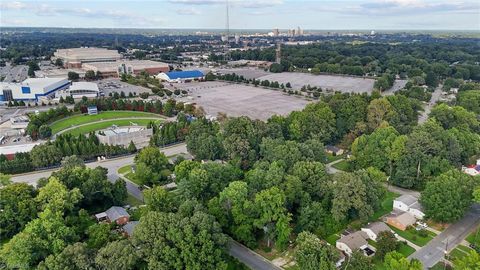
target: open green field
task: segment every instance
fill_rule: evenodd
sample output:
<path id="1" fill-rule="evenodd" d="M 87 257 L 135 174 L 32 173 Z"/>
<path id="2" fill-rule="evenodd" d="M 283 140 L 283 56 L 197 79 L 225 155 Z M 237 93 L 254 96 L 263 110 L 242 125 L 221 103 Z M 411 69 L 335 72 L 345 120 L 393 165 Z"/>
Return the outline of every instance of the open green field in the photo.
<path id="1" fill-rule="evenodd" d="M 111 127 L 112 125 L 121 126 L 130 126 L 132 125 L 145 126 L 150 122 L 152 121 L 157 122 L 162 120 L 158 120 L 138 118 L 139 119 L 131 119 L 115 120 L 111 120 L 102 122 L 98 122 L 86 125 L 81 126 L 77 128 L 69 130 L 63 133 L 64 134 L 73 134 L 71 135 L 87 134 L 93 131 L 95 131 L 105 129 Z"/>
<path id="2" fill-rule="evenodd" d="M 351 166 L 350 162 L 346 160 L 343 160 L 339 162 L 332 165 L 332 167 L 342 171 L 349 172 L 351 172 Z"/>
<path id="3" fill-rule="evenodd" d="M 123 174 L 123 176 L 132 182 L 138 185 L 142 185 L 141 184 L 136 178 L 135 175 L 131 170 L 131 165 L 127 165 L 118 169 L 118 173 L 121 174 Z"/>
<path id="4" fill-rule="evenodd" d="M 326 160 L 325 164 L 326 163 L 327 164 L 340 159 L 344 158 L 347 155 L 343 154 L 345 155 L 340 155 L 336 156 L 332 154 L 328 153 L 325 154 Z"/>
<path id="5" fill-rule="evenodd" d="M 87 115 L 79 114 L 81 115 L 76 115 L 62 119 L 51 124 L 50 126 L 52 130 L 52 134 L 55 134 L 62 130 L 66 129 L 70 127 L 84 124 L 96 122 L 102 120 L 114 119 L 121 118 L 144 118 L 149 117 L 162 118 L 160 115 L 151 113 L 144 112 L 130 111 L 108 111 L 102 112 L 96 115 Z"/>

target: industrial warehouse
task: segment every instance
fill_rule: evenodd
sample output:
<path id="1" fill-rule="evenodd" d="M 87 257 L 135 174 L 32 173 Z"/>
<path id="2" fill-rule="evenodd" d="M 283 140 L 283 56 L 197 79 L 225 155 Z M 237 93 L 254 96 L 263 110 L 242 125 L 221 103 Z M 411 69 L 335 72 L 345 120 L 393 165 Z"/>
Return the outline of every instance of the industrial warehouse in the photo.
<path id="1" fill-rule="evenodd" d="M 100 62 L 113 62 L 122 58 L 121 54 L 120 54 L 115 50 L 110 50 L 102 48 L 86 47 L 80 48 L 58 49 L 54 54 L 51 60 L 62 59 L 64 68 L 81 68 L 83 63 Z"/>

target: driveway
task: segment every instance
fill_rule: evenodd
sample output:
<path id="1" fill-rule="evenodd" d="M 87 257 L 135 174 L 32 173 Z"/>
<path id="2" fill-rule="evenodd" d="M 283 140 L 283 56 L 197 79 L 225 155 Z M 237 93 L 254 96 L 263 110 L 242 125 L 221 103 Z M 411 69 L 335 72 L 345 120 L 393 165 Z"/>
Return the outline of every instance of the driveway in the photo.
<path id="1" fill-rule="evenodd" d="M 445 254 L 445 249 L 448 252 L 455 248 L 459 244 L 473 231 L 480 225 L 480 204 L 474 204 L 463 218 L 450 226 L 448 228 L 438 235 L 426 245 L 419 250 L 409 256 L 410 259 L 416 258 L 421 261 L 425 269 L 432 267 L 443 259 Z"/>

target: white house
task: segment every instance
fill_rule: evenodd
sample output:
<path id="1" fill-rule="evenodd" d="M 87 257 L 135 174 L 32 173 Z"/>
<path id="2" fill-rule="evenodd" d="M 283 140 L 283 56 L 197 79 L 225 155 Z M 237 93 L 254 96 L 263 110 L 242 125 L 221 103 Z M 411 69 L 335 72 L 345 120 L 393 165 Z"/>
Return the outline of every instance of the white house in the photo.
<path id="1" fill-rule="evenodd" d="M 361 229 L 361 231 L 365 232 L 370 239 L 374 241 L 377 241 L 378 236 L 381 232 L 388 231 L 393 231 L 383 222 L 374 222 Z"/>
<path id="2" fill-rule="evenodd" d="M 368 239 L 368 235 L 362 231 L 358 231 L 353 233 L 352 233 L 342 237 L 336 242 L 336 248 L 342 251 L 346 254 L 350 256 L 352 255 L 353 251 L 358 250 L 362 251 L 365 256 L 371 256 L 375 253 L 376 249 L 369 245 L 366 239 Z"/>
<path id="3" fill-rule="evenodd" d="M 406 194 L 396 198 L 393 202 L 393 208 L 405 212 L 412 214 L 415 218 L 419 219 L 423 219 L 425 215 L 423 211 L 423 209 L 417 198 L 411 195 Z"/>

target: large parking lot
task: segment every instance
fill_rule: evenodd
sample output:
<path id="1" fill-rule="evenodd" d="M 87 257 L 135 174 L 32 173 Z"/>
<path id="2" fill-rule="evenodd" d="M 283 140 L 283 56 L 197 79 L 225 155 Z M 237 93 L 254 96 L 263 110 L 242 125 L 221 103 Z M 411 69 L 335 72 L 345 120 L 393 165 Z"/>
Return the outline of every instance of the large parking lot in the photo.
<path id="1" fill-rule="evenodd" d="M 343 76 L 323 75 L 315 75 L 304 73 L 275 73 L 260 77 L 257 79 L 262 80 L 277 81 L 280 83 L 285 83 L 290 82 L 293 88 L 298 89 L 305 85 L 317 86 L 323 89 L 331 89 L 346 92 L 364 93 L 365 92 L 370 93 L 373 89 L 375 80 L 366 78 L 360 78 Z"/>
<path id="2" fill-rule="evenodd" d="M 299 89 L 306 85 L 320 87 L 323 89 L 331 89 L 343 92 L 366 93 L 371 93 L 375 82 L 375 79 L 337 75 L 315 75 L 307 73 L 294 72 L 272 73 L 260 69 L 248 68 L 232 68 L 230 69 L 220 69 L 217 71 L 224 74 L 233 73 L 243 76 L 248 79 L 266 80 L 273 81 L 277 81 L 280 83 L 285 83 L 290 82 L 294 89 Z M 407 81 L 405 80 L 396 80 L 394 86 L 388 92 L 392 93 L 404 87 Z"/>
<path id="3" fill-rule="evenodd" d="M 216 116 L 219 112 L 223 112 L 230 116 L 248 116 L 254 119 L 266 120 L 274 114 L 285 115 L 293 111 L 303 109 L 309 101 L 299 97 L 287 95 L 280 91 L 267 90 L 260 87 L 256 87 L 238 84 L 233 84 L 222 82 L 204 82 L 200 83 L 188 83 L 175 85 L 179 88 L 187 90 L 192 98 L 185 101 L 194 102 L 203 107 L 208 115 Z"/>
<path id="4" fill-rule="evenodd" d="M 104 92 L 105 96 L 107 96 L 111 93 L 118 92 L 119 94 L 123 91 L 128 97 L 129 92 L 138 94 L 137 95 L 143 92 L 146 92 L 151 93 L 151 90 L 147 88 L 140 86 L 132 85 L 125 82 L 123 82 L 116 78 L 109 78 L 111 79 L 107 79 L 99 80 L 97 83 L 100 91 Z"/>

